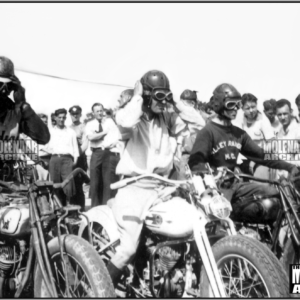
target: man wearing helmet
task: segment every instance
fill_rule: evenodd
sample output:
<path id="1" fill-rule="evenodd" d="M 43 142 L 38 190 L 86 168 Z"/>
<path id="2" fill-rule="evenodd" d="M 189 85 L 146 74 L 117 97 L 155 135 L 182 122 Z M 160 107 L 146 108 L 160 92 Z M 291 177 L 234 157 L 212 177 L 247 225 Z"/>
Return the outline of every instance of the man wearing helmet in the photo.
<path id="1" fill-rule="evenodd" d="M 237 112 L 241 105 L 241 95 L 231 84 L 221 84 L 214 90 L 213 97 L 213 109 L 218 115 L 198 133 L 189 161 L 189 166 L 194 173 L 203 169 L 205 163 L 209 163 L 211 167 L 216 168 L 223 166 L 227 167 L 233 171 L 237 163 L 237 158 L 239 153 L 260 164 L 275 169 L 287 170 L 293 178 L 298 173 L 298 169 L 293 165 L 283 161 L 277 160 L 264 160 L 264 150 L 257 145 L 244 130 L 231 124 L 231 121 L 236 118 Z M 238 207 L 234 205 L 240 203 L 239 198 L 256 194 L 261 194 L 268 195 L 277 193 L 277 191 L 273 188 L 255 183 L 231 183 L 230 189 L 224 191 L 225 196 L 232 198 L 233 212 L 238 213 Z M 253 207 L 253 214 L 257 209 Z"/>
<path id="2" fill-rule="evenodd" d="M 174 157 L 176 153 L 177 144 L 181 144 L 183 131 L 188 134 L 188 128 L 183 119 L 187 120 L 191 123 L 196 122 L 205 124 L 200 115 L 191 107 L 186 106 L 180 102 L 174 103 L 169 81 L 164 73 L 154 70 L 146 73 L 136 84 L 133 97 L 125 106 L 116 112 L 116 120 L 122 135 L 128 137 L 125 149 L 116 170 L 117 174 L 129 177 L 148 173 L 155 173 L 164 176 L 168 176 L 172 170 Z M 107 266 L 113 281 L 116 285 L 123 268 L 128 264 L 135 254 L 138 245 L 143 224 L 143 214 L 164 189 L 153 180 L 143 180 L 119 189 L 112 206 L 113 213 L 118 224 L 121 240 L 120 244 L 115 255 Z M 170 113 L 166 111 L 167 102 L 174 104 L 179 112 L 178 114 Z"/>
<path id="3" fill-rule="evenodd" d="M 32 109 L 30 105 L 26 102 L 25 95 L 25 90 L 21 85 L 21 83 L 14 73 L 14 66 L 12 61 L 4 56 L 0 56 L 0 135 L 2 140 L 9 140 L 18 139 L 20 133 L 23 133 L 38 143 L 44 145 L 50 140 L 50 134 L 48 128 L 36 113 Z M 9 97 L 12 91 L 13 93 L 14 103 Z"/>

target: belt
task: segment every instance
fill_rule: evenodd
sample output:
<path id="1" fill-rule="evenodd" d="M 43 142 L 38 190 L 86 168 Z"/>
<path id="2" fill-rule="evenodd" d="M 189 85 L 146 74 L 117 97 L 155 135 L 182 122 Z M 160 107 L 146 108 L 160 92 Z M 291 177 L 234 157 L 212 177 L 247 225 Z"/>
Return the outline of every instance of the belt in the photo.
<path id="1" fill-rule="evenodd" d="M 110 151 L 108 152 L 112 154 L 113 155 L 118 156 L 121 154 L 118 152 L 113 152 L 109 150 L 111 149 L 107 148 L 91 148 L 92 152 L 100 150 L 105 151 Z"/>
<path id="2" fill-rule="evenodd" d="M 73 156 L 69 154 L 54 154 L 51 156 L 56 157 L 69 157 L 73 158 Z"/>

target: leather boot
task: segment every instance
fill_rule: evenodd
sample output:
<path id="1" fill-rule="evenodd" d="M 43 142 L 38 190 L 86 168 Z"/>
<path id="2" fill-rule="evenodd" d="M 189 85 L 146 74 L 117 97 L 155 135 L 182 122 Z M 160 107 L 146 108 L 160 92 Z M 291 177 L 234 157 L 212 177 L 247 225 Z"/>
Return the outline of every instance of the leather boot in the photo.
<path id="1" fill-rule="evenodd" d="M 113 283 L 113 284 L 116 289 L 119 280 L 123 272 L 122 270 L 117 268 L 114 264 L 109 261 L 109 263 L 107 265 L 107 269 L 109 273 Z"/>

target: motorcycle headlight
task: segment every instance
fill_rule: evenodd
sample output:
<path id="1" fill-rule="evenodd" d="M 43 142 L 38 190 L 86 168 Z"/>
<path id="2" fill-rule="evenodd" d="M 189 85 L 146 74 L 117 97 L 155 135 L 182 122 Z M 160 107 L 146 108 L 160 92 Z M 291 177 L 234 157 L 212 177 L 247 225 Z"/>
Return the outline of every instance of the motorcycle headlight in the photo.
<path id="1" fill-rule="evenodd" d="M 209 204 L 209 213 L 218 218 L 219 219 L 225 219 L 229 216 L 232 209 L 231 203 L 224 197 L 220 195 L 215 195 L 211 200 Z"/>

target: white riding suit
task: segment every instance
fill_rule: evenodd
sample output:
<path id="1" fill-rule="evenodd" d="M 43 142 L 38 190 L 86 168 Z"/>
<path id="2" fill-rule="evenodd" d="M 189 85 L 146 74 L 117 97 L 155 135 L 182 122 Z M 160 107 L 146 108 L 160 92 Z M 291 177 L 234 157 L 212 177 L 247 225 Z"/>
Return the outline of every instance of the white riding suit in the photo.
<path id="1" fill-rule="evenodd" d="M 180 103 L 176 104 L 180 114 L 164 112 L 155 116 L 152 120 L 147 120 L 142 110 L 143 100 L 141 96 L 135 95 L 125 107 L 117 112 L 116 117 L 116 121 L 123 136 L 129 137 L 122 156 L 115 173 L 128 177 L 135 176 L 147 173 L 155 173 L 167 177 L 173 167 L 173 160 L 177 145 L 176 141 L 181 134 L 188 133 L 188 128 L 183 119 L 195 122 L 204 122 L 200 115 L 192 111 L 187 107 Z M 155 198 L 157 198 L 159 185 L 155 180 L 143 180 L 143 181 L 132 184 L 118 190 L 112 209 L 119 228 L 121 244 L 111 261 L 118 269 L 122 269 L 128 264 L 135 254 L 140 238 L 141 231 L 143 226 L 143 218 L 145 211 L 149 209 Z"/>

